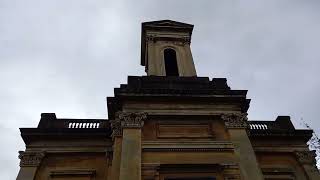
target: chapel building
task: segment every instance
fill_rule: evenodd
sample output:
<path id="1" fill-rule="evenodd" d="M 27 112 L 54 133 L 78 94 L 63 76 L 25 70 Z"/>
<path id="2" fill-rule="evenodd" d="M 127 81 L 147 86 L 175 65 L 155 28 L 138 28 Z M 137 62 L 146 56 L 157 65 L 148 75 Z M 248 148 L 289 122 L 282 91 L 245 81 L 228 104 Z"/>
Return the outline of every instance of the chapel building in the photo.
<path id="1" fill-rule="evenodd" d="M 114 97 L 107 97 L 108 119 L 71 119 L 57 118 L 54 113 L 42 113 L 37 128 L 20 128 L 22 138 L 26 146 L 25 150 L 19 152 L 20 164 L 20 170 L 16 180 L 241 180 L 319 180 L 320 176 L 315 164 L 315 153 L 309 150 L 306 143 L 312 135 L 312 130 L 299 130 L 294 127 L 289 116 L 279 116 L 273 121 L 253 121 L 247 119 L 247 111 L 251 100 L 247 98 L 247 90 L 234 90 L 229 87 L 225 78 L 218 78 L 198 77 L 194 63 L 190 46 L 193 25 L 169 20 L 142 23 L 141 40 L 141 65 L 145 67 L 147 76 L 129 76 L 126 83 L 114 89 Z"/>

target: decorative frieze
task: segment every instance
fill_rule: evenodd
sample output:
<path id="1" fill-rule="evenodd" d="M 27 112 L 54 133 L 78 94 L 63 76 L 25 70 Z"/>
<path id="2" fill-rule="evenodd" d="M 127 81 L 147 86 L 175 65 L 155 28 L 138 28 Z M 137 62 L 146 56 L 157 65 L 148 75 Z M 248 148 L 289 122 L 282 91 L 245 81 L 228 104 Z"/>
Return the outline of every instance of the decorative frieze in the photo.
<path id="1" fill-rule="evenodd" d="M 29 152 L 19 151 L 20 167 L 35 167 L 39 166 L 41 162 L 45 155 L 45 153 L 43 152 Z"/>
<path id="2" fill-rule="evenodd" d="M 297 158 L 298 161 L 302 164 L 310 164 L 314 165 L 316 164 L 316 160 L 315 159 L 316 155 L 314 151 L 296 151 L 295 154 Z"/>
<path id="3" fill-rule="evenodd" d="M 247 121 L 248 121 L 247 117 L 247 113 L 229 113 L 227 114 L 222 114 L 221 117 L 224 122 L 225 122 L 225 126 L 228 128 L 247 128 L 248 124 Z"/>
<path id="4" fill-rule="evenodd" d="M 190 44 L 191 42 L 191 37 L 187 36 L 178 36 L 174 37 L 166 36 L 154 35 L 154 34 L 152 35 L 147 35 L 146 38 L 146 42 L 149 43 L 154 43 L 158 41 L 163 41 L 169 43 L 173 42 L 174 44 L 179 42 L 180 43 L 175 45 L 181 45 Z"/>
<path id="5" fill-rule="evenodd" d="M 117 118 L 119 122 L 120 120 L 121 126 L 121 128 L 141 128 L 144 124 L 144 119 L 145 121 L 147 117 L 147 113 L 143 112 L 134 113 L 130 112 L 117 112 L 116 115 L 116 120 Z"/>

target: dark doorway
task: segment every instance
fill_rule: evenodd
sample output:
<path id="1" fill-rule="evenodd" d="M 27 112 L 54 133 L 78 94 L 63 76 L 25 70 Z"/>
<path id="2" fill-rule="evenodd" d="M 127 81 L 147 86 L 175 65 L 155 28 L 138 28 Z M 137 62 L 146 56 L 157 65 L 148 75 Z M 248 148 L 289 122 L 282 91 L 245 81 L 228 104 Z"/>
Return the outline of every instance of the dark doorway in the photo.
<path id="1" fill-rule="evenodd" d="M 176 51 L 172 49 L 169 48 L 164 50 L 164 58 L 165 64 L 166 76 L 179 76 L 179 73 L 177 64 Z"/>

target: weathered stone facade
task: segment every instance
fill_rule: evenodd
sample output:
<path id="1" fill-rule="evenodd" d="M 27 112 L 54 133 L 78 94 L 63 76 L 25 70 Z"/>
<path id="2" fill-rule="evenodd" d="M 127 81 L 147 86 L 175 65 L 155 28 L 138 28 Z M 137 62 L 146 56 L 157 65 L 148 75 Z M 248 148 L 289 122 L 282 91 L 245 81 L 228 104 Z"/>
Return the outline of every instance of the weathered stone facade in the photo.
<path id="1" fill-rule="evenodd" d="M 280 179 L 313 180 L 320 179 L 319 172 L 315 166 L 314 152 L 309 151 L 306 143 L 312 134 L 311 130 L 296 130 L 288 116 L 280 116 L 274 121 L 249 121 L 247 116 L 250 100 L 246 98 L 247 90 L 233 90 L 229 87 L 225 78 L 215 78 L 211 80 L 206 77 L 197 77 L 190 48 L 193 25 L 168 20 L 151 22 L 143 23 L 142 28 L 142 52 L 141 65 L 146 67 L 147 76 L 129 76 L 127 83 L 115 88 L 114 96 L 107 98 L 109 120 L 105 119 L 59 119 L 52 113 L 42 113 L 38 128 L 21 128 L 21 135 L 26 145 L 26 150 L 19 155 L 21 168 L 16 180 L 142 180 L 239 180 Z M 176 69 L 170 67 L 173 72 L 168 71 L 170 61 L 174 61 Z M 168 47 L 174 54 L 165 54 Z M 177 76 L 168 76 L 167 74 L 178 72 Z"/>

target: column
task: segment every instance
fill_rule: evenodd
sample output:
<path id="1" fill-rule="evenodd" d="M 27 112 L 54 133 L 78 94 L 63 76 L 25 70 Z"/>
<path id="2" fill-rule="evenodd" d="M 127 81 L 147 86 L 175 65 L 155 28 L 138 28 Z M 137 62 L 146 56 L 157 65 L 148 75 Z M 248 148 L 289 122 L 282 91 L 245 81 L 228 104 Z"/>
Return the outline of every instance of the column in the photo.
<path id="1" fill-rule="evenodd" d="M 44 152 L 27 152 L 19 151 L 20 167 L 20 169 L 17 177 L 16 180 L 34 180 L 37 170 L 37 169 L 40 165 L 43 158 L 44 158 L 45 154 Z"/>
<path id="2" fill-rule="evenodd" d="M 114 120 L 111 120 L 112 133 L 113 143 L 113 155 L 112 160 L 111 175 L 111 179 L 114 180 L 119 180 L 120 170 L 121 155 L 122 145 L 122 134 L 121 123 L 118 117 Z"/>
<path id="3" fill-rule="evenodd" d="M 308 179 L 312 180 L 316 180 L 320 179 L 320 175 L 319 171 L 316 166 L 316 162 L 315 158 L 316 156 L 315 151 L 296 151 L 295 154 L 299 163 L 303 166 L 303 168 L 305 171 L 308 177 Z"/>
<path id="4" fill-rule="evenodd" d="M 146 113 L 130 113 L 122 112 L 117 115 L 121 123 L 122 131 L 122 149 L 121 153 L 120 172 L 119 180 L 141 180 L 141 129 L 147 116 Z"/>
<path id="5" fill-rule="evenodd" d="M 235 154 L 238 156 L 239 160 L 240 170 L 242 178 L 242 179 L 247 180 L 263 180 L 263 177 L 262 172 L 257 162 L 254 150 L 249 139 L 246 131 L 247 129 L 247 113 L 230 113 L 228 114 L 222 114 L 221 117 L 222 119 L 225 123 L 225 125 L 228 130 L 230 136 L 230 140 L 231 140 L 235 147 Z"/>

